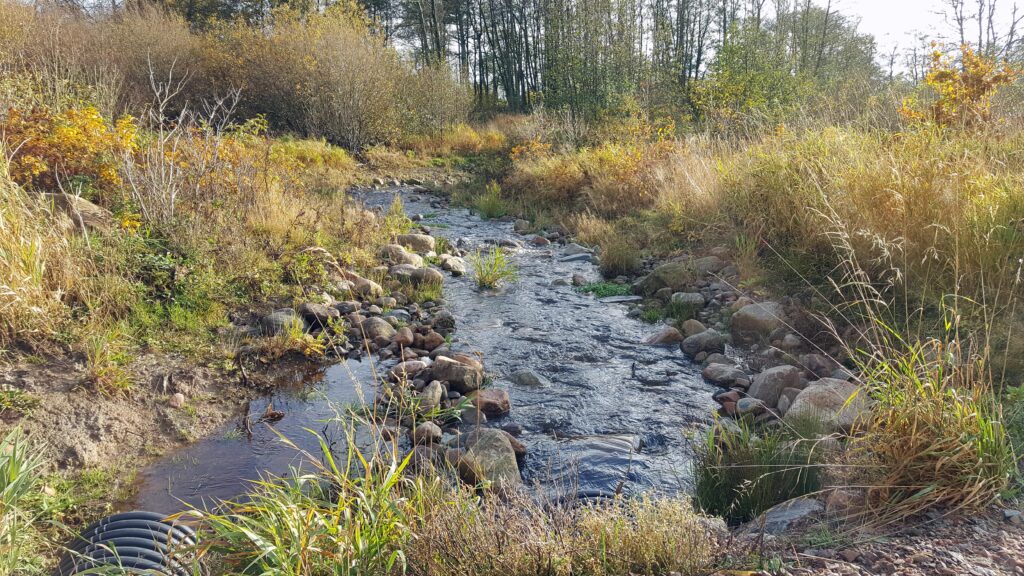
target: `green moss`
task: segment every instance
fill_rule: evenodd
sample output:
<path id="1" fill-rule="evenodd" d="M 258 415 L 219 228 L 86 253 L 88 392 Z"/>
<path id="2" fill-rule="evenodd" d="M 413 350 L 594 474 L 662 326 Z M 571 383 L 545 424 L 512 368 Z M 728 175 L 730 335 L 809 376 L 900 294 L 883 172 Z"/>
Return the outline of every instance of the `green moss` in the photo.
<path id="1" fill-rule="evenodd" d="M 579 292 L 592 294 L 598 298 L 621 296 L 625 296 L 631 294 L 631 286 L 624 284 L 609 282 L 594 282 L 576 288 Z"/>

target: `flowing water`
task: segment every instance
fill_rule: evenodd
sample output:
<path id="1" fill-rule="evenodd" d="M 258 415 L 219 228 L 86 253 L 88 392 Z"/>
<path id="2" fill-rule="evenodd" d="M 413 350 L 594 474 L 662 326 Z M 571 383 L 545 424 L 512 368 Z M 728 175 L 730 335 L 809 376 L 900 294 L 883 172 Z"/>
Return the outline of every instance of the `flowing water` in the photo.
<path id="1" fill-rule="evenodd" d="M 699 368 L 687 361 L 677 347 L 642 346 L 641 342 L 658 328 L 627 316 L 627 306 L 600 300 L 556 282 L 580 273 L 592 281 L 600 278 L 593 263 L 568 257 L 563 246 L 554 244 L 540 248 L 526 247 L 513 251 L 518 280 L 497 291 L 480 291 L 470 276 L 446 279 L 445 302 L 458 321 L 454 350 L 481 353 L 495 385 L 510 391 L 512 413 L 487 425 L 521 428 L 520 440 L 529 448 L 523 466 L 524 480 L 557 494 L 568 486 L 588 492 L 685 491 L 689 458 L 687 434 L 705 425 L 715 405 L 711 399 L 713 388 L 702 380 Z M 287 416 L 272 428 L 255 425 L 251 439 L 231 427 L 161 459 L 141 473 L 135 507 L 167 513 L 240 495 L 248 482 L 266 473 L 285 474 L 305 458 L 281 439 L 282 435 L 309 452 L 318 455 L 320 437 L 337 447 L 339 432 L 329 422 L 338 406 L 372 399 L 374 368 L 369 360 L 346 362 L 296 375 L 292 382 L 284 382 L 272 396 L 250 403 L 249 412 L 258 417 L 270 402 Z M 363 194 L 367 206 L 389 206 L 395 194 L 402 194 L 408 214 L 421 214 L 433 233 L 472 251 L 503 240 L 522 240 L 507 222 L 483 220 L 462 209 L 449 209 L 430 196 L 397 189 Z M 542 378 L 539 386 L 515 385 L 504 377 L 528 369 Z"/>

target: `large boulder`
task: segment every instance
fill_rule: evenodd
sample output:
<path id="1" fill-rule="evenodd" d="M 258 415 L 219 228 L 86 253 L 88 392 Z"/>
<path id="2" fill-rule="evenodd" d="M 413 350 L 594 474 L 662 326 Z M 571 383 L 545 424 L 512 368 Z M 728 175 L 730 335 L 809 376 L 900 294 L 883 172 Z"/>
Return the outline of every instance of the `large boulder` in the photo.
<path id="1" fill-rule="evenodd" d="M 306 327 L 302 317 L 294 310 L 290 308 L 282 308 L 260 318 L 258 325 L 260 333 L 265 336 L 276 336 L 282 333 L 292 330 L 299 330 L 304 331 Z"/>
<path id="2" fill-rule="evenodd" d="M 731 331 L 735 341 L 741 343 L 751 343 L 765 341 L 774 330 L 785 325 L 787 321 L 783 307 L 775 302 L 762 302 L 746 305 L 735 312 L 731 319 Z"/>
<path id="3" fill-rule="evenodd" d="M 444 356 L 439 356 L 434 360 L 433 375 L 435 379 L 449 382 L 450 389 L 463 394 L 479 389 L 483 381 L 483 371 L 481 367 L 466 363 Z"/>
<path id="4" fill-rule="evenodd" d="M 771 407 L 777 406 L 782 392 L 785 388 L 799 388 L 801 381 L 801 370 L 793 366 L 784 365 L 770 368 L 754 376 L 748 394 L 752 397 L 760 399 L 767 405 Z"/>
<path id="5" fill-rule="evenodd" d="M 713 329 L 709 329 L 684 339 L 681 345 L 682 351 L 691 356 L 695 356 L 702 352 L 709 353 L 724 353 L 726 340 L 725 336 Z"/>
<path id="6" fill-rule="evenodd" d="M 408 264 L 420 268 L 423 264 L 423 258 L 416 254 L 406 251 L 404 247 L 398 244 L 390 244 L 385 246 L 381 250 L 381 256 L 393 264 Z"/>
<path id="7" fill-rule="evenodd" d="M 702 276 L 718 272 L 727 266 L 727 263 L 715 255 L 706 256 L 706 257 L 699 258 L 693 261 L 690 266 L 694 272 Z"/>
<path id="8" fill-rule="evenodd" d="M 664 288 L 670 288 L 673 292 L 682 290 L 689 286 L 696 280 L 692 267 L 688 262 L 677 261 L 667 263 L 657 267 L 649 274 L 633 285 L 633 292 L 643 295 L 649 296 Z"/>
<path id="9" fill-rule="evenodd" d="M 404 234 L 396 236 L 396 243 L 408 249 L 421 254 L 433 251 L 435 250 L 436 241 L 432 236 L 424 234 Z"/>
<path id="10" fill-rule="evenodd" d="M 380 317 L 370 317 L 361 322 L 360 327 L 366 339 L 372 341 L 379 338 L 392 340 L 396 334 L 396 330 L 384 319 Z"/>
<path id="11" fill-rule="evenodd" d="M 352 292 L 366 298 L 377 298 L 383 296 L 384 292 L 383 288 L 377 283 L 371 280 L 362 277 L 355 273 L 346 271 L 343 274 L 344 279 L 352 285 Z"/>
<path id="12" fill-rule="evenodd" d="M 457 464 L 460 477 L 469 484 L 490 483 L 492 489 L 514 488 L 522 483 L 515 452 L 506 433 L 498 429 L 482 428 L 474 433 Z"/>
<path id="13" fill-rule="evenodd" d="M 425 267 L 423 268 L 419 268 L 413 271 L 410 276 L 411 281 L 414 286 L 419 286 L 425 284 L 430 284 L 439 285 L 443 283 L 444 277 L 442 273 L 434 268 Z"/>
<path id="14" fill-rule="evenodd" d="M 337 308 L 313 302 L 301 304 L 298 313 L 302 316 L 306 322 L 315 327 L 327 327 L 332 320 L 340 319 L 341 313 Z"/>
<path id="15" fill-rule="evenodd" d="M 831 378 L 824 378 L 810 384 L 796 396 L 784 417 L 788 420 L 811 417 L 818 418 L 834 430 L 848 432 L 856 422 L 869 416 L 873 402 L 857 384 L 843 380 Z"/>

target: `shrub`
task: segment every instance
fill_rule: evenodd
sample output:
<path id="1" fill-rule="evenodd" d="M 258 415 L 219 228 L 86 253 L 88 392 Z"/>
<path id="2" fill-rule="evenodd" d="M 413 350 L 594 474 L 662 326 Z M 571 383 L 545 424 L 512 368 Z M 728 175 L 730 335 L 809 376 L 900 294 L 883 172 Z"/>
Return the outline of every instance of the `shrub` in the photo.
<path id="1" fill-rule="evenodd" d="M 494 248 L 485 254 L 478 251 L 471 259 L 475 280 L 480 288 L 496 288 L 500 283 L 515 280 L 517 272 L 513 264 L 501 248 Z"/>
<path id="2" fill-rule="evenodd" d="M 599 268 L 604 276 L 612 278 L 622 275 L 628 275 L 637 271 L 640 265 L 639 248 L 622 235 L 615 235 L 605 240 L 601 245 L 600 260 Z"/>

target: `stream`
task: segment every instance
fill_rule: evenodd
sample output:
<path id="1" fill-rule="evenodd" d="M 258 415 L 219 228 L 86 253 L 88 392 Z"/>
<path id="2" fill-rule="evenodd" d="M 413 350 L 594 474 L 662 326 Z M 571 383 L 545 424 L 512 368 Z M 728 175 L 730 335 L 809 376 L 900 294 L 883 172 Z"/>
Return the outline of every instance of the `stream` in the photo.
<path id="1" fill-rule="evenodd" d="M 601 277 L 594 263 L 566 254 L 565 247 L 555 243 L 541 248 L 526 245 L 523 237 L 514 233 L 510 222 L 481 219 L 464 209 L 446 208 L 435 197 L 401 188 L 359 193 L 368 207 L 389 206 L 395 194 L 401 194 L 408 214 L 424 214 L 423 225 L 471 252 L 503 240 L 514 240 L 525 246 L 511 252 L 519 277 L 498 291 L 479 291 L 471 275 L 445 278 L 445 303 L 456 319 L 455 350 L 482 354 L 486 370 L 511 395 L 512 413 L 487 424 L 521 431 L 519 438 L 529 449 L 521 467 L 524 481 L 556 496 L 568 489 L 602 493 L 654 491 L 669 492 L 686 491 L 690 460 L 687 435 L 706 426 L 716 405 L 710 397 L 715 388 L 702 380 L 699 367 L 686 359 L 677 346 L 646 346 L 641 343 L 659 327 L 627 317 L 628 307 L 581 293 L 565 282 L 578 273 L 595 282 Z M 339 406 L 373 400 L 374 358 L 299 371 L 267 397 L 250 402 L 249 412 L 258 418 L 270 403 L 286 416 L 272 428 L 262 424 L 253 427 L 251 439 L 230 423 L 222 431 L 165 456 L 139 472 L 134 508 L 170 513 L 192 506 L 209 506 L 244 493 L 248 483 L 268 474 L 283 475 L 304 462 L 305 457 L 281 439 L 281 435 L 311 454 L 318 454 L 320 437 L 334 443 L 342 437 L 330 422 Z M 507 376 L 526 369 L 540 377 L 540 385 L 514 385 Z"/>

